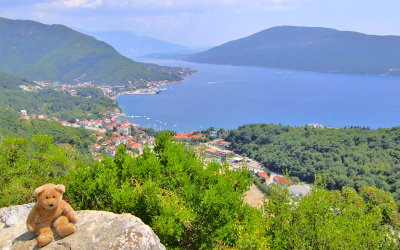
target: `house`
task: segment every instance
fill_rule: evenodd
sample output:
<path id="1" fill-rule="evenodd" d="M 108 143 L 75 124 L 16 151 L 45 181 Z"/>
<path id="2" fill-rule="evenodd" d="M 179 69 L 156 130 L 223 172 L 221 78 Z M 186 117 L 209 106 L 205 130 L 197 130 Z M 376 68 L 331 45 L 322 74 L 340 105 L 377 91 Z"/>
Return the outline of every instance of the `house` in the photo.
<path id="1" fill-rule="evenodd" d="M 21 116 L 27 116 L 27 111 L 25 110 L 19 110 Z"/>
<path id="2" fill-rule="evenodd" d="M 93 146 L 93 150 L 96 151 L 100 150 L 101 146 L 98 144 L 94 144 Z"/>
<path id="3" fill-rule="evenodd" d="M 131 131 L 130 130 L 130 125 L 125 125 L 117 127 L 117 129 L 118 133 L 123 135 L 125 136 L 129 135 Z"/>
<path id="4" fill-rule="evenodd" d="M 192 134 L 191 139 L 199 139 L 203 137 L 203 135 L 201 134 L 197 134 L 199 135 L 193 135 Z"/>
<path id="5" fill-rule="evenodd" d="M 38 115 L 37 118 L 40 119 L 47 119 L 47 115 Z"/>
<path id="6" fill-rule="evenodd" d="M 194 139 L 199 139 L 203 137 L 203 135 L 202 134 L 198 134 L 194 135 L 194 132 L 184 132 L 186 133 L 181 133 L 174 136 L 174 138 L 178 141 L 188 141 Z"/>
<path id="7" fill-rule="evenodd" d="M 258 176 L 261 181 L 266 181 L 268 180 L 268 176 L 267 172 L 263 171 L 261 172 L 259 172 L 255 175 Z"/>
<path id="8" fill-rule="evenodd" d="M 294 184 L 293 182 L 286 178 L 281 176 L 275 176 L 273 179 L 274 183 L 278 184 L 279 185 L 283 185 L 283 186 L 287 185 L 291 184 L 290 185 Z"/>
<path id="9" fill-rule="evenodd" d="M 121 125 L 122 124 L 126 125 L 130 123 L 129 122 L 127 119 L 122 119 L 121 121 Z"/>
<path id="10" fill-rule="evenodd" d="M 206 153 L 212 156 L 221 157 L 228 157 L 233 155 L 235 154 L 231 151 L 223 151 L 211 149 L 209 148 L 210 149 L 206 149 L 205 152 Z"/>
<path id="11" fill-rule="evenodd" d="M 114 145 L 119 145 L 120 143 L 120 139 L 117 137 L 112 137 L 109 139 L 113 142 L 111 143 L 114 143 Z"/>
<path id="12" fill-rule="evenodd" d="M 117 149 L 115 147 L 107 146 L 106 146 L 105 150 L 110 156 L 114 156 L 116 153 Z"/>
<path id="13" fill-rule="evenodd" d="M 177 135 L 175 135 L 174 138 L 178 141 L 189 141 L 191 138 L 187 136 L 179 134 Z"/>
<path id="14" fill-rule="evenodd" d="M 132 149 L 130 150 L 135 149 L 139 149 L 139 150 L 141 149 L 141 145 L 140 144 L 136 142 L 133 142 L 126 145 L 127 150 L 128 149 Z"/>
<path id="15" fill-rule="evenodd" d="M 113 142 L 111 140 L 107 140 L 105 141 L 100 145 L 105 146 L 109 145 Z"/>
<path id="16" fill-rule="evenodd" d="M 94 160 L 97 161 L 101 162 L 103 159 L 103 157 L 101 156 L 97 156 L 99 157 L 95 157 Z"/>
<path id="17" fill-rule="evenodd" d="M 223 140 L 221 141 L 220 141 L 219 145 L 224 148 L 226 148 L 229 144 L 229 143 Z"/>

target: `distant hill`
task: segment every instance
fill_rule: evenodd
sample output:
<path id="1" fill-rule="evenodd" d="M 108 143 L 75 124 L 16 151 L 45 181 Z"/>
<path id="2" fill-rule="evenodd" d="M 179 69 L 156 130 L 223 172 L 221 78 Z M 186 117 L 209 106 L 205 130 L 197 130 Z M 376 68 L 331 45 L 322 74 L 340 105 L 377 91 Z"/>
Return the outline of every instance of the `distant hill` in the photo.
<path id="1" fill-rule="evenodd" d="M 377 36 L 325 28 L 296 27 L 290 26 L 281 26 L 265 30 L 244 38 L 229 42 L 206 51 L 186 56 L 182 59 L 195 62 L 219 64 L 240 65 L 282 68 L 326 72 L 369 74 L 400 75 L 400 36 Z"/>
<path id="2" fill-rule="evenodd" d="M 176 73 L 176 69 L 167 67 L 162 67 L 152 64 L 145 64 L 136 62 L 126 57 L 122 56 L 111 46 L 90 36 L 80 33 L 62 25 L 47 25 L 32 21 L 24 20 L 13 20 L 0 18 L 0 52 L 1 56 L 0 65 L 0 71 L 11 73 L 26 77 L 35 80 L 43 80 L 65 82 L 71 83 L 76 82 L 90 81 L 101 84 L 123 84 L 129 81 L 133 82 L 141 79 L 150 80 L 179 80 L 183 78 Z"/>
<path id="3" fill-rule="evenodd" d="M 191 50 L 184 46 L 168 42 L 145 36 L 141 36 L 129 31 L 99 31 L 93 32 L 85 31 L 81 31 L 81 32 L 92 36 L 99 40 L 103 41 L 109 44 L 114 47 L 117 51 L 123 55 L 130 57 L 138 57 L 150 54 L 156 54 L 163 53 L 161 54 L 180 53 L 188 52 Z"/>

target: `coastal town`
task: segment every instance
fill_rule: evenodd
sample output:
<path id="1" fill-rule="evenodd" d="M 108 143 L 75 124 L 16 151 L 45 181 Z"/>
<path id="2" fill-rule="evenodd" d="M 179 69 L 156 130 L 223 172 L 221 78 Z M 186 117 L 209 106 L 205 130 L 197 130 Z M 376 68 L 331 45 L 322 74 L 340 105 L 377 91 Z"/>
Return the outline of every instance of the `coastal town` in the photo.
<path id="1" fill-rule="evenodd" d="M 195 131 L 176 134 L 173 136 L 177 142 L 184 143 L 187 147 L 191 147 L 196 153 L 206 161 L 215 161 L 220 164 L 228 164 L 230 169 L 235 170 L 246 168 L 252 173 L 258 181 L 253 181 L 254 183 L 245 198 L 246 202 L 255 207 L 262 207 L 264 200 L 264 195 L 261 190 L 263 189 L 260 185 L 270 186 L 275 185 L 282 187 L 287 187 L 290 194 L 295 199 L 305 196 L 311 189 L 307 183 L 295 182 L 282 173 L 275 173 L 268 170 L 260 163 L 252 159 L 236 154 L 229 149 L 229 143 L 223 140 L 223 136 L 212 130 L 210 131 Z M 45 114 L 30 114 L 25 110 L 20 110 L 19 119 L 39 119 L 57 122 L 63 126 L 77 128 L 82 128 L 93 131 L 96 143 L 89 147 L 95 161 L 102 161 L 105 156 L 114 157 L 117 151 L 117 147 L 122 144 L 126 148 L 126 152 L 132 157 L 136 157 L 142 153 L 144 148 L 147 147 L 153 148 L 154 144 L 155 136 L 148 133 L 137 124 L 128 120 L 125 114 L 116 109 L 116 110 L 106 112 L 101 119 L 75 119 L 67 121 L 62 120 L 55 116 L 49 116 Z M 100 89 L 105 97 L 115 100 L 118 97 L 125 94 L 157 94 L 164 89 L 157 88 L 166 85 L 166 81 L 146 82 L 144 86 L 139 88 L 137 84 L 129 87 L 123 86 L 96 86 L 89 82 L 72 85 L 54 83 L 34 82 L 34 86 L 21 85 L 20 88 L 25 91 L 36 91 L 43 88 L 52 88 L 55 90 L 66 92 L 73 96 L 79 95 L 77 90 L 82 88 L 93 87 Z M 324 128 L 322 124 L 313 123 L 305 126 L 312 128 Z"/>
<path id="2" fill-rule="evenodd" d="M 73 123 L 61 120 L 56 117 L 49 117 L 43 114 L 28 114 L 26 110 L 20 110 L 20 119 L 39 119 L 57 122 L 64 126 L 76 128 L 84 128 L 93 132 L 96 137 L 96 143 L 91 146 L 90 150 L 95 161 L 102 161 L 105 155 L 112 157 L 116 155 L 118 145 L 123 144 L 126 149 L 128 154 L 132 157 L 136 157 L 142 153 L 144 148 L 147 147 L 153 148 L 155 137 L 146 132 L 145 129 L 140 129 L 138 124 L 131 122 L 124 118 L 126 114 L 117 112 L 111 113 L 102 119 L 96 120 L 77 120 Z M 228 164 L 230 169 L 235 170 L 246 168 L 259 179 L 262 185 L 277 185 L 283 187 L 287 187 L 292 197 L 297 198 L 302 197 L 308 193 L 311 189 L 309 185 L 304 183 L 295 183 L 282 173 L 275 173 L 265 169 L 263 165 L 253 159 L 236 154 L 229 149 L 229 143 L 226 141 L 214 131 L 207 131 L 207 135 L 199 132 L 187 132 L 174 135 L 175 140 L 179 143 L 184 143 L 187 147 L 191 147 L 195 152 L 207 162 L 214 161 L 220 164 Z M 263 205 L 264 196 L 258 187 L 253 184 L 245 199 L 251 205 L 258 207 Z"/>

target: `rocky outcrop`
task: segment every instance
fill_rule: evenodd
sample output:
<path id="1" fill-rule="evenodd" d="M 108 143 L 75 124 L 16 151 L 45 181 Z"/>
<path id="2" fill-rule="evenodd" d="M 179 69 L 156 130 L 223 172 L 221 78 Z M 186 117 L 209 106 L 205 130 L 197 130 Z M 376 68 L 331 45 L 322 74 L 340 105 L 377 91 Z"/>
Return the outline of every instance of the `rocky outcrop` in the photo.
<path id="1" fill-rule="evenodd" d="M 59 250 L 64 249 L 133 249 L 165 249 L 158 238 L 149 226 L 145 225 L 140 219 L 130 214 L 117 214 L 101 211 L 76 211 L 78 219 L 76 224 L 77 230 L 74 234 L 61 239 L 53 229 L 55 240 L 42 249 L 55 249 Z M 0 249 L 38 249 L 35 234 L 30 232 L 26 228 L 26 219 L 34 203 L 4 208 L 0 208 Z"/>

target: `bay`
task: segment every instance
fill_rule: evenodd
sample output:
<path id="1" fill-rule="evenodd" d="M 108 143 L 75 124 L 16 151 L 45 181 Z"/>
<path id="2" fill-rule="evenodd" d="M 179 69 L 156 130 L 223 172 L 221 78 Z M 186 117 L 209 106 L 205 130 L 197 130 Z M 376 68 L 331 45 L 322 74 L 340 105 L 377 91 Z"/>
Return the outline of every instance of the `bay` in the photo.
<path id="1" fill-rule="evenodd" d="M 149 127 L 159 130 L 167 129 L 179 132 L 201 130 L 213 126 L 217 128 L 234 129 L 241 125 L 251 123 L 271 123 L 295 126 L 299 126 L 311 123 L 319 123 L 325 126 L 337 127 L 354 126 L 360 126 L 374 128 L 400 126 L 400 77 L 320 73 L 269 68 L 246 67 L 203 64 L 169 60 L 146 60 L 146 61 L 168 66 L 188 67 L 199 72 L 186 78 L 184 82 L 162 86 L 167 89 L 156 95 L 124 95 L 116 99 L 123 112 L 130 116 L 135 116 L 129 120 L 139 124 L 143 127 Z"/>

